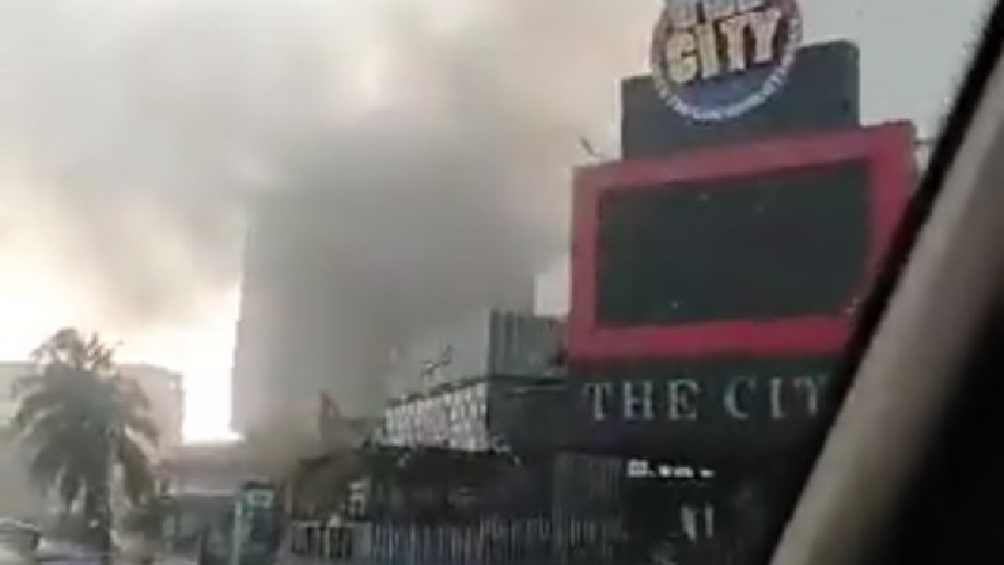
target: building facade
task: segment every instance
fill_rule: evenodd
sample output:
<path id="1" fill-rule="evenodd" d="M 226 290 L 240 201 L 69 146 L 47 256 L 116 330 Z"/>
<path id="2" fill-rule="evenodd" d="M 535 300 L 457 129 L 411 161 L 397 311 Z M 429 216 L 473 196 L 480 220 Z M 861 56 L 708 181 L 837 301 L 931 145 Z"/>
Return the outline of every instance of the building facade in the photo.
<path id="1" fill-rule="evenodd" d="M 538 400 L 537 390 L 563 389 L 564 380 L 560 360 L 565 325 L 557 319 L 490 309 L 478 309 L 452 323 L 430 329 L 399 349 L 394 369 L 386 378 L 389 389 L 396 391 L 385 407 L 380 444 L 395 448 L 433 448 L 465 452 L 487 452 L 509 449 L 508 436 L 517 431 L 526 397 Z"/>
<path id="2" fill-rule="evenodd" d="M 386 222 L 386 214 L 402 212 L 400 202 L 387 202 L 356 218 L 347 218 L 342 206 L 356 204 L 352 196 L 337 190 L 285 190 L 261 202 L 245 241 L 241 303 L 232 376 L 232 429 L 244 434 L 270 427 L 270 418 L 289 419 L 303 412 L 303 406 L 315 404 L 318 393 L 329 392 L 347 418 L 377 417 L 396 383 L 384 377 L 396 371 L 395 346 L 407 343 L 481 305 L 530 311 L 532 304 L 532 274 L 524 264 L 512 264 L 506 253 L 489 252 L 452 232 L 441 237 L 416 237 L 408 222 Z M 398 357 L 408 354 L 398 349 Z"/>
<path id="3" fill-rule="evenodd" d="M 205 443 L 180 446 L 166 452 L 158 467 L 159 474 L 168 484 L 168 492 L 173 495 L 232 495 L 244 482 L 264 479 L 259 461 L 255 453 L 245 445 L 240 443 Z"/>
<path id="4" fill-rule="evenodd" d="M 534 313 L 539 316 L 546 316 L 564 319 L 568 315 L 570 308 L 571 270 L 571 255 L 562 255 L 550 263 L 549 267 L 538 274 L 534 280 Z"/>
<path id="5" fill-rule="evenodd" d="M 392 398 L 398 398 L 452 383 L 491 376 L 520 377 L 537 377 L 549 375 L 562 348 L 564 325 L 559 319 L 489 308 L 477 308 L 451 322 L 429 327 L 392 351 L 390 371 L 382 378 Z"/>
<path id="6" fill-rule="evenodd" d="M 28 454 L 17 442 L 13 421 L 18 407 L 12 389 L 15 380 L 26 374 L 27 363 L 0 363 L 0 516 L 10 516 L 32 518 L 40 516 L 44 508 L 44 499 L 41 493 L 31 481 L 28 470 Z"/>

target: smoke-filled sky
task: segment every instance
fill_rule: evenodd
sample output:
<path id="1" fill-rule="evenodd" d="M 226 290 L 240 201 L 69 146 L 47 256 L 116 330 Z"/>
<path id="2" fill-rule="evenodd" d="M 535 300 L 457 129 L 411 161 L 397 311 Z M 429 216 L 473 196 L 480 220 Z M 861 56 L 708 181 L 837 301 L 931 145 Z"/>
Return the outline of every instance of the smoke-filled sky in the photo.
<path id="1" fill-rule="evenodd" d="M 645 70 L 650 31 L 661 3 L 654 0 L 6 0 L 0 12 L 0 357 L 19 359 L 48 334 L 66 323 L 100 331 L 121 345 L 123 358 L 161 364 L 187 374 L 189 437 L 216 436 L 224 431 L 243 240 L 251 208 L 262 193 L 300 189 L 329 190 L 338 204 L 329 219 L 345 249 L 357 250 L 339 269 L 395 280 L 403 313 L 429 289 L 448 279 L 459 288 L 490 288 L 499 270 L 533 272 L 566 246 L 569 167 L 585 160 L 577 138 L 587 136 L 601 152 L 616 156 L 618 119 L 617 79 Z M 802 1 L 808 40 L 847 37 L 858 40 L 863 52 L 864 110 L 867 120 L 915 118 L 926 133 L 935 131 L 987 0 Z"/>

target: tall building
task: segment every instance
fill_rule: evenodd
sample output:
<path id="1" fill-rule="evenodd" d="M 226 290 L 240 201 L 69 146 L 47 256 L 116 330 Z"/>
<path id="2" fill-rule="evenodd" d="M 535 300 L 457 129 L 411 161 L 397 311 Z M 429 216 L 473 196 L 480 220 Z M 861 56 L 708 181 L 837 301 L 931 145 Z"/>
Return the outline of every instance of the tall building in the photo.
<path id="1" fill-rule="evenodd" d="M 410 218 L 406 212 L 407 202 L 383 201 L 376 197 L 334 192 L 285 192 L 272 197 L 261 207 L 247 237 L 232 384 L 232 425 L 240 433 L 266 429 L 271 434 L 315 409 L 321 392 L 329 393 L 346 419 L 378 417 L 392 385 L 385 378 L 393 369 L 392 347 L 443 323 L 448 324 L 480 305 L 525 311 L 532 307 L 532 273 L 503 242 L 470 235 L 471 214 L 433 213 L 427 208 L 449 208 L 450 203 L 422 202 L 412 203 L 426 209 Z M 348 208 L 361 210 L 357 215 L 344 212 Z"/>
<path id="2" fill-rule="evenodd" d="M 276 200 L 261 212 L 247 237 L 232 383 L 232 428 L 245 435 L 260 430 L 277 431 L 297 418 L 312 425 L 320 392 L 331 392 L 343 414 L 349 418 L 372 416 L 379 412 L 385 393 L 372 377 L 381 357 L 375 322 L 356 298 L 346 273 L 335 273 L 338 258 L 325 241 L 324 228 L 310 221 L 303 209 L 306 205 L 294 200 Z"/>
<path id="3" fill-rule="evenodd" d="M 548 268 L 537 275 L 534 282 L 534 313 L 539 316 L 547 316 L 563 318 L 568 315 L 570 308 L 571 268 L 571 255 L 562 255 L 553 261 Z"/>

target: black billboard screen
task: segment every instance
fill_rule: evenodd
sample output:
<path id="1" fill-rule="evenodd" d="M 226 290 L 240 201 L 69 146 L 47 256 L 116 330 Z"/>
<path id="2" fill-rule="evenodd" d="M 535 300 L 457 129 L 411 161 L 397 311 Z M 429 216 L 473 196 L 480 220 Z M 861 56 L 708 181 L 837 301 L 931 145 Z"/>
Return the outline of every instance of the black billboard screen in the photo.
<path id="1" fill-rule="evenodd" d="M 859 160 L 740 178 L 708 180 L 605 192 L 599 203 L 598 259 L 596 321 L 603 326 L 668 326 L 710 321 L 769 320 L 789 317 L 842 315 L 865 276 L 870 241 L 868 161 Z"/>

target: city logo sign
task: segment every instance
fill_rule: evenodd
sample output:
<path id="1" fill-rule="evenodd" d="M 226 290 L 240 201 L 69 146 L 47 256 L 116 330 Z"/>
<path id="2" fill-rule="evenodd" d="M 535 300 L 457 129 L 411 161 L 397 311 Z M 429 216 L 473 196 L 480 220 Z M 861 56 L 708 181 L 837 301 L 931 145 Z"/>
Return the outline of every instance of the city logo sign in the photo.
<path id="1" fill-rule="evenodd" d="M 801 17 L 796 0 L 665 0 L 665 6 L 655 29 L 651 51 L 651 63 L 654 82 L 661 97 L 675 111 L 693 120 L 703 122 L 718 122 L 737 118 L 760 106 L 783 87 L 796 56 L 802 37 Z"/>

